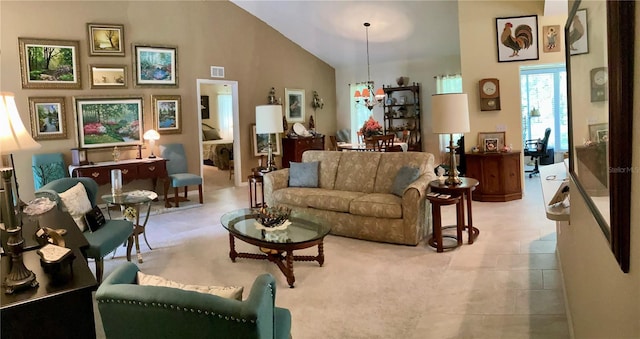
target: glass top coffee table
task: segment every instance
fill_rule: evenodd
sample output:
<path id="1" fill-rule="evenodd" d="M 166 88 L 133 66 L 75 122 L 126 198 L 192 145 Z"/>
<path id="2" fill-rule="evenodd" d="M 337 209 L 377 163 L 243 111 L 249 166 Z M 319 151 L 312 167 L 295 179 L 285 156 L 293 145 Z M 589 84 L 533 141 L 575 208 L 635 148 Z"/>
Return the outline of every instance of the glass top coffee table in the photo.
<path id="1" fill-rule="evenodd" d="M 249 208 L 236 210 L 225 214 L 221 217 L 221 223 L 229 232 L 230 249 L 229 256 L 234 263 L 236 258 L 265 259 L 275 263 L 286 277 L 290 288 L 294 287 L 295 279 L 293 268 L 293 261 L 317 261 L 321 267 L 324 262 L 323 239 L 330 231 L 330 226 L 323 220 L 306 214 L 293 212 L 288 220 L 292 223 L 283 230 L 267 230 L 256 228 L 256 222 L 257 211 Z M 238 253 L 235 248 L 235 238 L 259 247 L 262 253 Z M 292 251 L 311 247 L 318 245 L 318 256 L 302 256 L 294 255 Z"/>

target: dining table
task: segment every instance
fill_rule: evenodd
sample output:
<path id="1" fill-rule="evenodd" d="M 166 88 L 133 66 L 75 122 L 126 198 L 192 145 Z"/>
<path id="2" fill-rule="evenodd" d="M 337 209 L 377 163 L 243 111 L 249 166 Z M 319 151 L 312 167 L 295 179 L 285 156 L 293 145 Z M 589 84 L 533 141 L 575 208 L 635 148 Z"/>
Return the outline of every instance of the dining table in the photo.
<path id="1" fill-rule="evenodd" d="M 360 144 L 356 143 L 339 143 L 338 142 L 337 147 L 339 151 L 377 151 L 371 147 L 367 147 L 364 143 Z M 407 152 L 408 148 L 408 143 L 404 142 L 394 142 L 393 146 L 400 146 L 403 152 Z"/>

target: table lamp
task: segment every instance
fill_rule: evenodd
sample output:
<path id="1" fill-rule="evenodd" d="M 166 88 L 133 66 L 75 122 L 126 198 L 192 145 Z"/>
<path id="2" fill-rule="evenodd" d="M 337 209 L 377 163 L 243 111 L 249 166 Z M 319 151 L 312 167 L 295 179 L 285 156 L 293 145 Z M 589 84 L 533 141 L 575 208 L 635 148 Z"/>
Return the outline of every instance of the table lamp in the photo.
<path id="1" fill-rule="evenodd" d="M 156 158 L 156 157 L 153 152 L 155 147 L 155 140 L 159 140 L 160 136 L 158 132 L 152 129 L 148 130 L 144 133 L 143 138 L 144 140 L 148 140 L 149 142 L 151 153 L 148 158 Z"/>
<path id="2" fill-rule="evenodd" d="M 449 94 L 440 94 L 432 96 L 432 124 L 433 132 L 439 134 L 450 134 L 450 142 L 448 147 L 449 151 L 449 175 L 445 182 L 446 185 L 457 185 L 461 183 L 455 157 L 455 149 L 458 147 L 454 145 L 453 136 L 454 133 L 464 133 L 470 131 L 468 104 L 467 94 L 461 93 L 453 93 Z"/>
<path id="3" fill-rule="evenodd" d="M 21 119 L 15 103 L 14 93 L 0 93 L 0 170 L 3 184 L 0 197 L 0 214 L 5 229 L 9 235 L 7 242 L 7 251 L 11 257 L 10 272 L 5 277 L 2 283 L 5 293 L 12 293 L 17 290 L 27 287 L 34 287 L 38 286 L 35 275 L 24 265 L 22 255 L 24 244 L 21 228 L 21 215 L 16 216 L 16 210 L 20 213 L 20 206 L 16 209 L 15 202 L 19 202 L 18 187 L 17 179 L 14 178 L 16 189 L 16 197 L 13 196 L 11 178 L 15 170 L 13 159 L 13 153 L 21 151 L 39 148 L 40 146 L 31 136 L 24 126 Z M 2 156 L 8 155 L 11 160 L 11 167 L 3 166 Z"/>
<path id="4" fill-rule="evenodd" d="M 283 133 L 284 131 L 282 121 L 282 105 L 261 105 L 256 107 L 256 134 L 267 134 L 268 148 L 267 171 L 271 171 L 276 169 L 273 158 L 273 154 L 271 134 L 276 134 L 276 138 L 278 137 L 277 133 Z"/>

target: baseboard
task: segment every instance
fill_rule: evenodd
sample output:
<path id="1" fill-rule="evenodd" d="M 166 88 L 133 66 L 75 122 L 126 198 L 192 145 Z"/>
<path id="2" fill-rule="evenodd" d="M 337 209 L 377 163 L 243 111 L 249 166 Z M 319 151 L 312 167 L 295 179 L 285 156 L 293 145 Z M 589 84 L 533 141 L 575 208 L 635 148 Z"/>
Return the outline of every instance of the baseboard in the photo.
<path id="1" fill-rule="evenodd" d="M 569 329 L 569 335 L 571 339 L 575 339 L 575 336 L 573 328 L 572 316 L 570 311 L 565 281 L 562 269 L 560 252 L 557 246 L 557 239 L 556 241 L 556 249 L 555 253 L 558 264 L 558 270 L 562 284 L 563 297 L 564 301 L 565 313 L 567 321 L 568 331 Z M 556 222 L 556 227 L 558 230 L 558 222 Z"/>

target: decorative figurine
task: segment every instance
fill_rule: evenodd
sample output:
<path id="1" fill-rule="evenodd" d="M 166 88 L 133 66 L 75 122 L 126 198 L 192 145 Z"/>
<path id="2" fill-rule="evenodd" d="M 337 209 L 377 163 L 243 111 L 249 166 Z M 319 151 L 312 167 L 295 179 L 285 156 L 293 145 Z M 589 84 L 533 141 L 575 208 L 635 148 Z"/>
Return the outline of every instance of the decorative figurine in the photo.
<path id="1" fill-rule="evenodd" d="M 309 128 L 308 128 L 310 131 L 315 130 L 315 122 L 313 116 L 314 115 L 310 115 L 309 122 Z"/>
<path id="2" fill-rule="evenodd" d="M 287 117 L 283 115 L 283 130 L 285 134 L 286 135 L 287 135 L 288 127 L 288 122 L 286 118 Z"/>
<path id="3" fill-rule="evenodd" d="M 120 152 L 117 146 L 115 146 L 112 152 L 112 154 L 114 162 L 119 162 Z"/>

